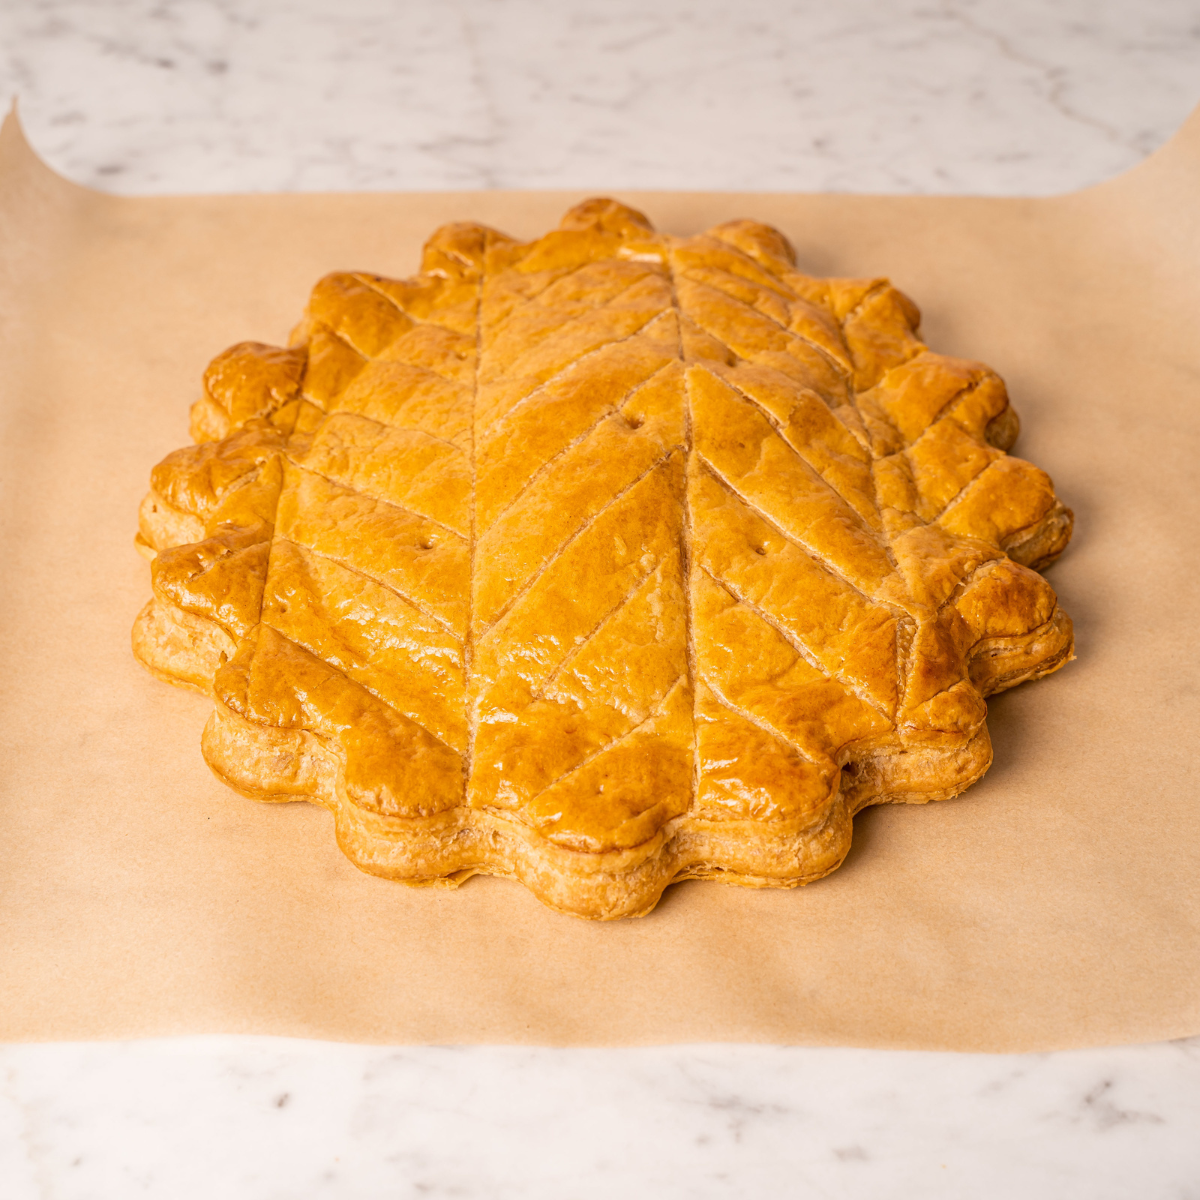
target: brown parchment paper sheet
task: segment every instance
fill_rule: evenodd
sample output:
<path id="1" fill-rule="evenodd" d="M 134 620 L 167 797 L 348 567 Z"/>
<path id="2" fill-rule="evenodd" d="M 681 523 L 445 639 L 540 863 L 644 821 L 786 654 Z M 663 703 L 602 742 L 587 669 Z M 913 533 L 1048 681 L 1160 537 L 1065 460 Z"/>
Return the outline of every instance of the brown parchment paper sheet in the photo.
<path id="1" fill-rule="evenodd" d="M 552 914 L 515 883 L 477 877 L 457 892 L 412 890 L 358 873 L 336 850 L 327 813 L 308 805 L 258 806 L 212 779 L 198 749 L 209 701 L 155 681 L 133 662 L 128 629 L 149 592 L 148 571 L 131 542 L 150 466 L 186 439 L 187 410 L 209 357 L 238 339 L 283 340 L 318 276 L 335 268 L 411 274 L 425 236 L 446 220 L 479 219 L 522 237 L 543 233 L 580 194 L 507 192 L 120 199 L 66 183 L 37 160 L 11 117 L 0 136 L 0 588 L 0 1039 L 25 1040 L 248 1032 L 381 1042 L 606 1044 L 749 1041 L 1006 1051 L 1163 1039 L 1200 1032 L 1200 703 L 1196 635 L 1200 617 L 1200 111 L 1170 145 L 1127 175 L 1082 193 L 1042 200 L 619 192 L 668 232 L 686 233 L 741 215 L 782 227 L 811 273 L 887 274 L 921 304 L 933 348 L 987 361 L 1005 376 L 1025 429 L 1015 451 L 1048 470 L 1078 518 L 1075 542 L 1049 576 L 1076 624 L 1078 660 L 1052 678 L 1001 696 L 988 705 L 997 761 L 986 779 L 956 801 L 863 813 L 847 863 L 828 880 L 788 893 L 680 884 L 648 918 L 598 925 Z"/>

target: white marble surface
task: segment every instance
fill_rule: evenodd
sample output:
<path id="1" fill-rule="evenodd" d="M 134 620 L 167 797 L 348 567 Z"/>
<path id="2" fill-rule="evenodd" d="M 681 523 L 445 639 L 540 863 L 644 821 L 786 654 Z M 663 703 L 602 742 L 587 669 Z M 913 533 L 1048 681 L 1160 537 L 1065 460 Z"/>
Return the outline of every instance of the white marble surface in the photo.
<path id="1" fill-rule="evenodd" d="M 1042 193 L 1068 189 L 1123 170 L 1162 142 L 1200 98 L 1200 8 L 1189 0 L 577 0 L 6 0 L 0 7 L 0 93 L 20 93 L 32 139 L 53 165 L 76 180 L 119 192 L 561 186 Z"/>
<path id="2" fill-rule="evenodd" d="M 877 1200 L 1048 1197 L 1061 1200 L 1194 1200 L 1200 1191 L 1200 1042 L 1039 1055 L 997 1057 L 741 1046 L 671 1047 L 617 1051 L 496 1048 L 370 1048 L 262 1039 L 195 1039 L 114 1046 L 19 1047 L 0 1054 L 0 1192 L 9 1200 L 163 1197 L 181 1200 L 297 1198 L 453 1197 L 468 1200 L 608 1200 L 612 1197 L 862 1197 Z"/>
<path id="3" fill-rule="evenodd" d="M 0 6 L 0 94 L 20 94 L 25 124 L 40 153 L 71 179 L 116 192 L 542 186 L 869 190 L 1046 194 L 1089 184 L 1130 166 L 1163 141 L 1200 99 L 1200 12 L 1194 0 L 839 0 L 839 4 L 749 0 L 424 0 L 274 0 L 6 0 Z M 251 1198 L 717 1196 L 1162 1198 L 1200 1198 L 1200 1042 L 1003 1057 L 728 1046 L 611 1050 L 371 1048 L 265 1039 L 205 1038 L 107 1045 L 0 1047 L 0 1197 L 9 1200 L 154 1196 Z"/>

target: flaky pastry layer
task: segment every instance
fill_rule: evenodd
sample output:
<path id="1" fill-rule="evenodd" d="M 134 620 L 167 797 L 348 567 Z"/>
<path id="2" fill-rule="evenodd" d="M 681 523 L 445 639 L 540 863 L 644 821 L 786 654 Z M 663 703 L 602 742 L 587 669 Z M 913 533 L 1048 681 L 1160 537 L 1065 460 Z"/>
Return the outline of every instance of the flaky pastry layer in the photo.
<path id="1" fill-rule="evenodd" d="M 707 877 L 750 886 L 798 886 L 831 872 L 848 852 L 854 814 L 867 804 L 948 799 L 978 779 L 991 763 L 984 696 L 1055 670 L 1071 657 L 1072 627 L 1040 573 L 1067 545 L 1072 521 L 1043 471 L 1007 454 L 1019 428 L 1001 380 L 984 365 L 934 354 L 919 340 L 917 308 L 885 280 L 818 280 L 801 274 L 783 236 L 756 222 L 736 221 L 688 239 L 660 235 L 634 210 L 600 199 L 577 207 L 546 237 L 524 244 L 477 225 L 446 226 L 429 240 L 419 276 L 399 281 L 355 271 L 322 279 L 288 348 L 241 343 L 214 360 L 191 418 L 195 444 L 160 463 L 140 513 L 138 546 L 152 561 L 153 596 L 134 624 L 134 653 L 156 676 L 212 694 L 215 705 L 201 743 L 208 765 L 230 786 L 259 800 L 314 800 L 333 811 L 339 846 L 363 870 L 412 884 L 456 886 L 476 872 L 517 878 L 553 909 L 595 919 L 645 914 L 672 880 Z"/>

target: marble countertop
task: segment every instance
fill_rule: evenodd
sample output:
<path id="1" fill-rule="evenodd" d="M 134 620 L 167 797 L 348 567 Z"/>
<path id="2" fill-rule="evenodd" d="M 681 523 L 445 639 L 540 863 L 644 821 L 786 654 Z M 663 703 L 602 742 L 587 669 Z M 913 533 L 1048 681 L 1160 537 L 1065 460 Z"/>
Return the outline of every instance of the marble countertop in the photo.
<path id="1" fill-rule="evenodd" d="M 548 0 L 235 0 L 8 0 L 0 9 L 0 90 L 20 96 L 30 140 L 54 167 L 79 182 L 120 193 L 524 187 L 666 188 L 1044 194 L 1082 186 L 1126 169 L 1162 142 L 1200 99 L 1200 25 L 1194 0 L 953 0 Z"/>
<path id="2" fill-rule="evenodd" d="M 1013 1197 L 1062 1200 L 1190 1200 L 1200 1187 L 1200 1041 L 1013 1057 L 728 1045 L 620 1050 L 552 1050 L 533 1048 L 377 1048 L 269 1039 L 204 1038 L 112 1045 L 11 1047 L 0 1052 L 0 1193 L 8 1200 L 87 1200 L 158 1195 L 172 1200 L 421 1197 L 479 1200 L 608 1200 L 612 1197 L 850 1197 L 874 1200 L 988 1200 Z"/>
<path id="3" fill-rule="evenodd" d="M 0 7 L 0 93 L 19 95 L 29 139 L 55 169 L 82 183 L 117 193 L 507 187 L 700 188 L 1047 194 L 1087 185 L 1130 167 L 1163 142 L 1200 100 L 1200 20 L 1192 0 L 842 0 L 838 5 L 762 0 L 288 0 L 190 0 L 10 0 Z M 1158 1198 L 1200 1197 L 1200 1041 L 1011 1057 L 748 1046 L 583 1050 L 353 1046 L 226 1036 L 112 1044 L 0 1047 L 0 1194 L 9 1200 L 133 1197 L 474 1197 L 709 1196 Z"/>

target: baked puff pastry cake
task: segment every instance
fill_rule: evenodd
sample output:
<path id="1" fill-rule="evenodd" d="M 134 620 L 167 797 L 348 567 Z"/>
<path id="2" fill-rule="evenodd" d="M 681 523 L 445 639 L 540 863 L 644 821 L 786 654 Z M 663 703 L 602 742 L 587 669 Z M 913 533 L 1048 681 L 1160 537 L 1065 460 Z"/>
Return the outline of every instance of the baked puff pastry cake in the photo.
<path id="1" fill-rule="evenodd" d="M 1006 453 L 1018 429 L 1001 380 L 984 365 L 931 353 L 917 336 L 917 308 L 885 279 L 813 279 L 797 271 L 788 241 L 767 225 L 738 220 L 686 239 L 659 235 L 640 213 L 606 199 L 573 208 L 554 232 L 527 244 L 475 224 L 446 225 L 430 238 L 418 276 L 400 281 L 356 271 L 322 279 L 288 348 L 240 343 L 212 362 L 191 418 L 194 444 L 155 467 L 137 542 L 152 561 L 153 596 L 134 624 L 134 653 L 156 676 L 213 696 L 202 752 L 219 779 L 256 800 L 314 800 L 333 811 L 340 848 L 362 870 L 407 883 L 456 886 L 476 872 L 517 878 L 552 909 L 595 919 L 646 914 L 673 880 L 707 877 L 750 886 L 797 886 L 834 871 L 850 848 L 853 814 L 868 804 L 948 799 L 979 779 L 990 763 L 985 696 L 1055 670 L 1072 656 L 1072 626 L 1039 572 L 1066 547 L 1072 522 L 1043 471 Z"/>

